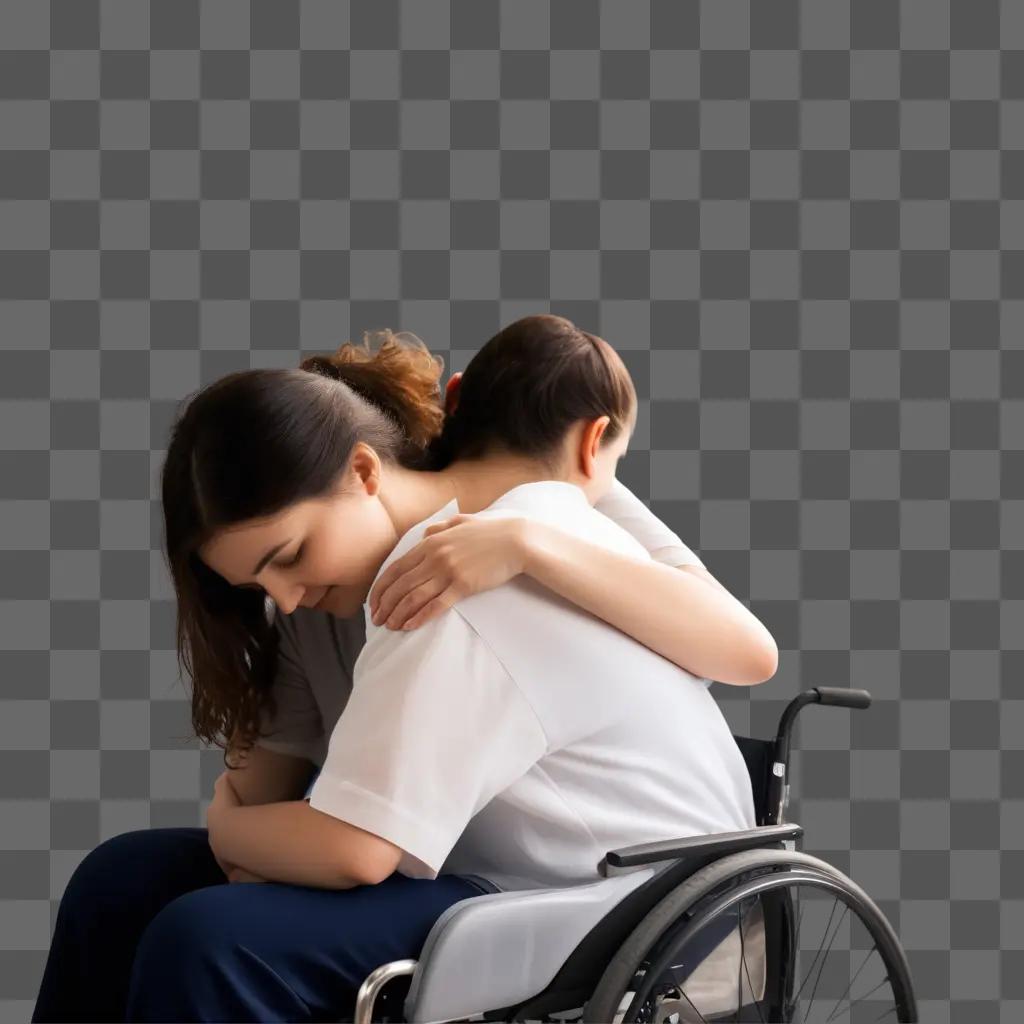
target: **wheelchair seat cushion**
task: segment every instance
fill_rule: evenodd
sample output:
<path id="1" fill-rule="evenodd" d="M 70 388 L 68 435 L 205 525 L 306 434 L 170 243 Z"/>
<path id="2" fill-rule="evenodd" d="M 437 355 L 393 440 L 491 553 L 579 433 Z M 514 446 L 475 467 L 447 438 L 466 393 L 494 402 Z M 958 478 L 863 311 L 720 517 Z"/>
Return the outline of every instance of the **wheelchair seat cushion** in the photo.
<path id="1" fill-rule="evenodd" d="M 579 943 L 618 903 L 656 873 L 656 867 L 647 867 L 605 879 L 569 887 L 509 891 L 469 898 L 451 906 L 436 921 L 424 943 L 405 1003 L 405 1019 L 412 1021 L 448 1021 L 518 1004 L 544 990 Z"/>

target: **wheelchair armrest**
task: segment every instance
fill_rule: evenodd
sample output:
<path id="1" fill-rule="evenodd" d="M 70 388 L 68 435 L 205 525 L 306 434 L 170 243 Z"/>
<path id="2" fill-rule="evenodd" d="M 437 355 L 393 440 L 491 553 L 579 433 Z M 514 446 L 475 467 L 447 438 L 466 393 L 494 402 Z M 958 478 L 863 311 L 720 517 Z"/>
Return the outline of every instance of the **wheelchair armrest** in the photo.
<path id="1" fill-rule="evenodd" d="M 619 873 L 616 869 L 630 868 L 665 860 L 675 860 L 694 857 L 710 858 L 799 838 L 804 832 L 800 825 L 788 823 L 760 826 L 749 830 L 693 836 L 679 839 L 659 841 L 637 845 L 608 852 L 599 867 L 603 875 L 608 876 Z"/>

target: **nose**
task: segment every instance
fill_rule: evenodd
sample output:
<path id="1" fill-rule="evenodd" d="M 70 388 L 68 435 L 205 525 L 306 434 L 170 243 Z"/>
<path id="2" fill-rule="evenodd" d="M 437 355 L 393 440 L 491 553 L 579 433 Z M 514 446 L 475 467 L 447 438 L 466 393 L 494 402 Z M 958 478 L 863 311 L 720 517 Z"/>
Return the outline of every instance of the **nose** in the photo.
<path id="1" fill-rule="evenodd" d="M 283 586 L 268 587 L 267 591 L 282 614 L 291 615 L 300 603 L 299 598 L 307 592 L 303 589 L 281 585 Z"/>

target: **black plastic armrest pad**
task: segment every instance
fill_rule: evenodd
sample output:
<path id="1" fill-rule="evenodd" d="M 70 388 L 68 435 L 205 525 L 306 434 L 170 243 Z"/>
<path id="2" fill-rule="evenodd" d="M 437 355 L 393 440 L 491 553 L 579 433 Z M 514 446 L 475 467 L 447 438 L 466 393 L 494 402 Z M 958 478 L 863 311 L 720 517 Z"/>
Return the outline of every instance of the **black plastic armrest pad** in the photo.
<path id="1" fill-rule="evenodd" d="M 790 823 L 761 826 L 749 830 L 694 836 L 672 840 L 667 840 L 637 845 L 608 852 L 605 857 L 608 864 L 615 867 L 631 867 L 669 859 L 677 859 L 696 852 L 703 854 L 729 853 L 798 838 L 804 833 L 801 825 Z"/>

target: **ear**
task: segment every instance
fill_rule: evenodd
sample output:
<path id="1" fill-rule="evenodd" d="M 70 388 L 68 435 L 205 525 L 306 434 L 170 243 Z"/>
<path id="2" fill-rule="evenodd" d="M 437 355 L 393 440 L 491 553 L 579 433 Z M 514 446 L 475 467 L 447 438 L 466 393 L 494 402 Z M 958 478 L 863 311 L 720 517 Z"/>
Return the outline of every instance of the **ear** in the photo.
<path id="1" fill-rule="evenodd" d="M 445 411 L 447 415 L 453 414 L 458 403 L 458 396 L 461 379 L 463 375 L 463 370 L 452 375 L 447 383 L 445 394 Z"/>
<path id="2" fill-rule="evenodd" d="M 370 447 L 362 442 L 357 442 L 351 457 L 349 478 L 356 488 L 362 487 L 369 496 L 379 493 L 381 478 L 380 459 Z"/>
<path id="3" fill-rule="evenodd" d="M 594 471 L 593 464 L 599 452 L 602 436 L 610 422 L 610 418 L 606 415 L 586 423 L 583 430 L 580 454 L 583 461 L 582 470 L 590 477 Z"/>

